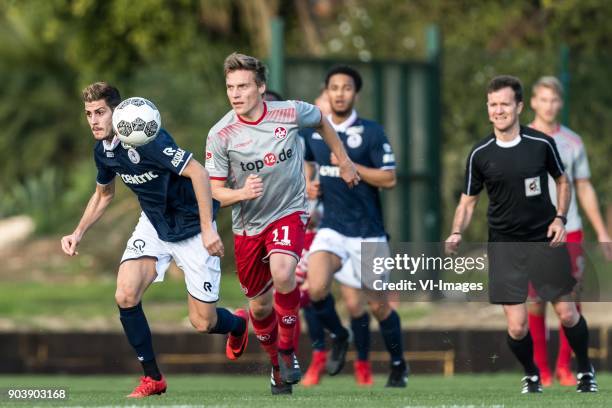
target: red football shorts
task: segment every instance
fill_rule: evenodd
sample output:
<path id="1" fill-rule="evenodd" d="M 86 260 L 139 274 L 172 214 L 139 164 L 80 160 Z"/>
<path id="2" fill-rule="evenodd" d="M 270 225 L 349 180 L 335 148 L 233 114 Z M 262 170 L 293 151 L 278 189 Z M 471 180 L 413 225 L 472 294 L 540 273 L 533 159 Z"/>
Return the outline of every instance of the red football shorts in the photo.
<path id="1" fill-rule="evenodd" d="M 248 298 L 252 298 L 266 292 L 272 285 L 272 280 L 269 263 L 269 256 L 273 253 L 283 253 L 293 256 L 299 261 L 304 245 L 304 238 L 307 219 L 302 212 L 296 212 L 275 221 L 269 225 L 260 233 L 254 236 L 234 235 L 235 257 L 238 277 L 243 291 Z"/>

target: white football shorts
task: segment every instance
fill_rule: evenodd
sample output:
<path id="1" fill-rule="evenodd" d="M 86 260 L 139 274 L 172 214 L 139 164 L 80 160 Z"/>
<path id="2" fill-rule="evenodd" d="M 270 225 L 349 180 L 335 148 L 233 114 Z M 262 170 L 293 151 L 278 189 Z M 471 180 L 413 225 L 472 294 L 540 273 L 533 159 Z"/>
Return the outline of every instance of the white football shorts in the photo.
<path id="1" fill-rule="evenodd" d="M 336 255 L 341 259 L 342 267 L 334 276 L 336 280 L 340 283 L 356 289 L 371 288 L 375 279 L 380 279 L 387 280 L 388 272 L 380 276 L 369 273 L 362 282 L 361 264 L 362 254 L 362 250 L 361 246 L 362 242 L 375 243 L 383 243 L 386 245 L 376 245 L 374 249 L 378 252 L 377 256 L 388 257 L 390 252 L 387 243 L 387 236 L 375 237 L 347 237 L 330 228 L 322 228 L 317 233 L 309 250 L 309 256 L 313 253 L 319 251 L 324 251 L 332 253 Z"/>
<path id="2" fill-rule="evenodd" d="M 168 242 L 161 240 L 148 218 L 143 211 L 132 235 L 128 241 L 122 257 L 121 262 L 144 257 L 152 257 L 157 259 L 156 266 L 157 276 L 154 282 L 162 282 L 172 259 L 184 273 L 187 291 L 193 298 L 206 303 L 213 303 L 218 302 L 221 276 L 220 257 L 210 256 L 203 245 L 201 233 L 179 242 Z"/>

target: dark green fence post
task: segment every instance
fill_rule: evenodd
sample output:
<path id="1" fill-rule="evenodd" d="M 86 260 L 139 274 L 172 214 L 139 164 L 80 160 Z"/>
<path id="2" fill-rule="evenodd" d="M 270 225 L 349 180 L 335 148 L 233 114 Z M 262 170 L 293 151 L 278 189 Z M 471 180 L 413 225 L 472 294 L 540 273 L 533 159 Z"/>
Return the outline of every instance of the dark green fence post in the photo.
<path id="1" fill-rule="evenodd" d="M 567 45 L 563 44 L 560 48 L 560 63 L 559 78 L 562 84 L 564 90 L 563 105 L 561 116 L 561 123 L 566 126 L 569 126 L 570 98 L 570 71 L 569 67 L 570 51 Z"/>
<path id="2" fill-rule="evenodd" d="M 428 70 L 428 81 L 427 104 L 428 150 L 427 159 L 429 176 L 428 181 L 430 186 L 428 195 L 427 212 L 424 216 L 425 228 L 425 240 L 429 242 L 436 242 L 440 240 L 441 228 L 441 180 L 440 173 L 441 161 L 440 157 L 441 141 L 441 71 L 442 51 L 440 31 L 438 25 L 432 25 L 427 28 L 426 36 L 427 42 L 427 56 L 432 68 Z"/>
<path id="3" fill-rule="evenodd" d="M 283 95 L 285 94 L 284 83 L 284 22 L 282 18 L 276 17 L 271 22 L 271 43 L 269 59 L 269 65 L 270 75 L 268 84 L 268 88 Z"/>

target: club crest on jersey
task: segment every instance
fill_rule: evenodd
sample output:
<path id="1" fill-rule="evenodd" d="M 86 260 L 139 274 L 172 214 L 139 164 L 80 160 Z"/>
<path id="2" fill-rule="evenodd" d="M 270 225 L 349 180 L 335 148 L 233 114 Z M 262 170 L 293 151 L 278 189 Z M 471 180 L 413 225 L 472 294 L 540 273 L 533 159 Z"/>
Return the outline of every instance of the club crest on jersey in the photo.
<path id="1" fill-rule="evenodd" d="M 129 158 L 132 163 L 137 164 L 140 162 L 140 156 L 138 152 L 133 148 L 129 148 L 127 152 Z"/>
<path id="2" fill-rule="evenodd" d="M 274 138 L 278 140 L 282 140 L 286 138 L 287 134 L 287 132 L 286 128 L 282 127 L 277 127 L 274 131 Z"/>
<path id="3" fill-rule="evenodd" d="M 357 148 L 362 144 L 363 140 L 362 136 L 356 133 L 352 133 L 348 135 L 347 140 L 347 146 L 354 149 Z"/>
<path id="4" fill-rule="evenodd" d="M 206 151 L 205 156 L 205 168 L 210 169 L 215 169 L 215 165 L 213 157 L 213 153 L 209 151 Z"/>

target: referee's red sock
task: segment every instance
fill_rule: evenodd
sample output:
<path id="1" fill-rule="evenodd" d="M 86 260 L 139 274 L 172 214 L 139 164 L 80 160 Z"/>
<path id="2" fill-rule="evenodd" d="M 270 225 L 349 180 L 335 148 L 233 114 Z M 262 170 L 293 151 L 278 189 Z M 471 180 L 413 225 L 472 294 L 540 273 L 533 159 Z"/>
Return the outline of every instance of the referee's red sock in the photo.
<path id="1" fill-rule="evenodd" d="M 542 377 L 551 378 L 551 371 L 548 364 L 547 345 L 547 330 L 545 320 L 545 315 L 539 315 L 528 313 L 529 330 L 533 340 L 534 360 L 539 370 Z"/>
<path id="2" fill-rule="evenodd" d="M 278 323 L 278 331 L 279 335 L 278 348 L 281 350 L 292 350 L 294 347 L 294 338 L 296 334 L 296 330 L 295 328 L 297 323 L 300 301 L 300 292 L 298 287 L 296 286 L 291 292 L 284 294 L 277 291 L 274 294 L 274 306 L 276 311 Z"/>
<path id="3" fill-rule="evenodd" d="M 254 329 L 254 332 L 262 347 L 270 357 L 270 360 L 273 366 L 278 366 L 278 348 L 277 344 L 278 332 L 278 326 L 276 318 L 276 314 L 273 310 L 269 316 L 261 320 L 256 320 L 252 313 L 250 312 L 251 321 Z"/>

